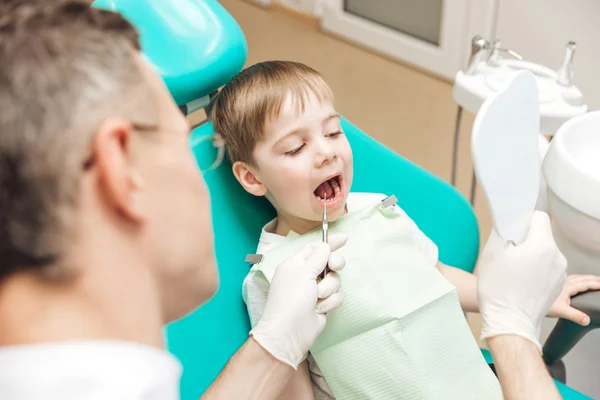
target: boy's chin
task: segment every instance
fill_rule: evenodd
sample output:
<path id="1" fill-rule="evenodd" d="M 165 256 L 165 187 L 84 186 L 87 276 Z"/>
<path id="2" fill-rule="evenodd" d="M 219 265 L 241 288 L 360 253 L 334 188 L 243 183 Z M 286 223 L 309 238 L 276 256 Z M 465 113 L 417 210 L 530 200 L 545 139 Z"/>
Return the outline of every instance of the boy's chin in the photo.
<path id="1" fill-rule="evenodd" d="M 343 216 L 347 213 L 347 208 L 345 198 L 344 201 L 339 203 L 340 204 L 332 205 L 327 204 L 327 218 L 329 222 L 335 221 Z M 320 222 L 322 219 L 322 215 L 320 215 L 319 220 Z"/>

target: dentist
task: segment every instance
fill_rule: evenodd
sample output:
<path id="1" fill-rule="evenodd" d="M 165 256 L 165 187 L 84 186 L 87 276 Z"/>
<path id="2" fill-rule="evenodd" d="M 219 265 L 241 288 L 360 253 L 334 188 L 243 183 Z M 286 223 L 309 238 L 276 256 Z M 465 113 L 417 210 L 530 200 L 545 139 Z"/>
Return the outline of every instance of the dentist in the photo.
<path id="1" fill-rule="evenodd" d="M 137 32 L 120 15 L 88 7 L 88 2 L 71 0 L 15 1 L 0 6 L 0 399 L 178 399 L 181 365 L 163 347 L 162 325 L 187 314 L 214 296 L 219 280 L 214 257 L 209 195 L 188 144 L 189 127 L 159 77 L 140 56 Z M 283 263 L 274 276 L 264 317 L 203 397 L 207 399 L 277 399 L 297 366 L 325 326 L 325 314 L 341 304 L 339 272 L 345 261 L 331 253 L 345 244 L 344 237 L 330 237 L 330 245 L 313 244 Z M 520 361 L 512 358 L 501 337 L 526 338 L 543 306 L 516 313 L 519 304 L 499 291 L 481 288 L 480 302 L 491 336 L 498 337 L 497 364 L 507 366 L 500 378 L 515 372 Z M 517 272 L 532 264 L 547 265 L 556 257 L 551 237 L 532 235 L 521 247 L 509 251 L 497 246 L 488 251 L 493 257 L 481 278 L 490 286 L 506 264 Z M 519 385 L 529 385 L 532 393 L 545 393 L 547 382 L 517 381 Z M 332 271 L 321 283 L 315 280 L 327 263 Z M 542 376 L 542 369 L 535 362 L 520 365 Z M 531 231 L 544 224 L 534 219 Z"/>
<path id="2" fill-rule="evenodd" d="M 118 14 L 91 8 L 85 1 L 15 1 L 0 7 L 0 399 L 179 399 L 181 368 L 179 361 L 164 349 L 162 325 L 186 315 L 212 297 L 220 281 L 214 259 L 209 194 L 189 146 L 190 127 L 158 76 L 140 56 L 137 32 Z M 232 399 L 275 399 L 282 391 L 293 372 L 325 326 L 326 313 L 341 305 L 340 280 L 336 272 L 344 266 L 344 260 L 331 254 L 345 243 L 345 237 L 331 236 L 329 245 L 315 243 L 282 264 L 273 280 L 264 317 L 204 397 Z M 316 279 L 328 264 L 332 271 L 318 285 Z"/>

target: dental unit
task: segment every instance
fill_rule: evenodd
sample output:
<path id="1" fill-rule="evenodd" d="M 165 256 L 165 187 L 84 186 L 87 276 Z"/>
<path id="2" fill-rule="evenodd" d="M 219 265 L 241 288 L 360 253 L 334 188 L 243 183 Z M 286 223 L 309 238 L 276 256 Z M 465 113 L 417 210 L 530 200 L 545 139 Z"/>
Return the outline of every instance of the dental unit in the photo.
<path id="1" fill-rule="evenodd" d="M 230 167 L 225 162 L 204 176 L 211 193 L 216 255 L 220 269 L 221 285 L 219 291 L 211 301 L 182 320 L 167 326 L 165 335 L 168 348 L 184 365 L 181 399 L 199 399 L 239 346 L 247 339 L 250 325 L 240 292 L 241 285 L 249 266 L 243 263 L 244 256 L 256 249 L 256 236 L 264 224 L 275 216 L 267 201 L 245 193 L 231 173 Z M 180 108 L 187 113 L 201 106 L 208 111 L 215 92 L 241 70 L 246 60 L 248 48 L 243 32 L 231 15 L 215 0 L 150 0 L 140 1 L 118 0 L 96 0 L 94 6 L 120 12 L 139 29 L 144 54 L 158 70 Z M 480 233 L 473 208 L 455 188 L 412 162 L 390 150 L 342 117 L 342 127 L 354 150 L 354 189 L 358 191 L 398 194 L 397 203 L 437 245 L 441 262 L 472 272 L 478 258 Z M 595 172 L 591 150 L 599 148 L 589 145 L 585 164 L 579 165 L 586 149 L 582 144 L 600 122 L 597 113 L 594 120 L 580 119 L 553 140 L 544 163 L 544 178 L 548 180 L 548 195 L 552 216 L 560 231 L 557 240 L 575 271 L 596 271 L 600 258 L 596 248 L 600 240 L 592 231 L 598 232 L 598 210 L 594 204 L 568 197 L 573 188 L 587 185 L 585 193 L 592 193 L 598 182 L 599 167 Z M 566 120 L 587 113 L 580 91 L 571 83 L 573 55 L 566 57 L 564 73 L 522 60 L 502 59 L 502 43 L 498 40 L 490 44 L 480 38 L 475 40 L 473 55 L 465 70 L 457 73 L 454 96 L 462 109 L 475 113 L 488 96 L 501 90 L 511 75 L 525 68 L 533 71 L 540 88 L 540 133 L 553 135 Z M 555 336 L 546 342 L 545 352 L 548 363 L 560 359 L 570 343 L 582 336 L 579 328 L 558 322 Z M 198 161 L 214 158 L 216 149 L 204 137 L 213 137 L 215 133 L 209 120 L 193 129 L 190 145 Z M 592 317 L 592 326 L 598 326 L 598 315 L 591 307 L 600 303 L 586 294 L 573 299 L 574 305 L 590 304 L 582 309 Z M 566 400 L 587 398 L 557 381 L 557 386 Z M 255 264 L 265 261 L 261 255 L 250 255 L 246 263 Z M 432 321 L 432 332 L 441 326 L 442 318 Z M 390 171 L 403 179 L 391 179 L 383 171 Z M 557 83 L 558 75 L 566 77 L 560 81 L 571 86 Z M 491 362 L 490 354 L 482 349 L 487 361 Z M 596 331 L 587 334 L 583 341 L 594 335 Z M 458 352 L 463 361 L 467 353 Z M 571 132 L 588 132 L 588 136 Z M 321 231 L 315 237 L 321 239 Z"/>

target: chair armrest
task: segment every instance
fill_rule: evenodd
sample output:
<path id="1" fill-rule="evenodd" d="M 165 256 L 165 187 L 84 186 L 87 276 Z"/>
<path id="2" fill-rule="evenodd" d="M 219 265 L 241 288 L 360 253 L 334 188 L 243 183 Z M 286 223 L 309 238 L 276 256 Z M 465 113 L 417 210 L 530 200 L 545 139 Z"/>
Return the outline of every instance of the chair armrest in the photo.
<path id="1" fill-rule="evenodd" d="M 571 300 L 571 305 L 575 308 L 585 313 L 589 316 L 591 321 L 590 325 L 600 326 L 600 291 L 590 291 L 574 296 Z"/>
<path id="2" fill-rule="evenodd" d="M 593 329 L 600 328 L 600 291 L 590 291 L 574 296 L 571 300 L 571 305 L 575 308 L 585 313 L 589 316 L 591 321 L 589 325 L 584 327 L 568 320 L 560 319 L 543 346 L 544 360 L 547 365 L 552 365 L 559 362 L 577 343 L 580 339 Z"/>

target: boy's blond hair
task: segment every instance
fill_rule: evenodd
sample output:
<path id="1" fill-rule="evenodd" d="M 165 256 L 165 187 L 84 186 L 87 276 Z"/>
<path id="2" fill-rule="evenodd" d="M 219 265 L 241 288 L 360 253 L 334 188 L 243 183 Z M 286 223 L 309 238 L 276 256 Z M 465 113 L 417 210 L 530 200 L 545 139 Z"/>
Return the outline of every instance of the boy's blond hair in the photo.
<path id="1" fill-rule="evenodd" d="M 256 64 L 242 71 L 223 88 L 215 101 L 211 114 L 211 118 L 215 132 L 222 136 L 226 144 L 228 156 L 232 163 L 238 161 L 253 163 L 252 156 L 256 143 L 264 137 L 264 127 L 268 119 L 277 117 L 284 102 L 289 95 L 293 96 L 293 101 L 303 110 L 306 99 L 309 93 L 313 93 L 320 101 L 333 101 L 333 94 L 321 75 L 313 69 L 301 63 L 286 61 L 269 61 Z"/>

